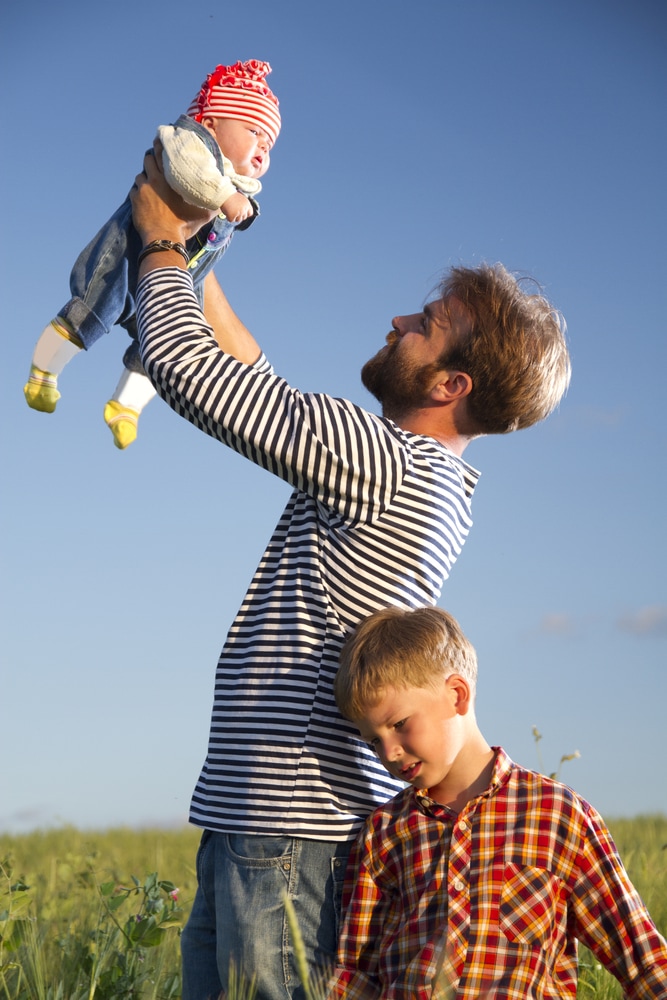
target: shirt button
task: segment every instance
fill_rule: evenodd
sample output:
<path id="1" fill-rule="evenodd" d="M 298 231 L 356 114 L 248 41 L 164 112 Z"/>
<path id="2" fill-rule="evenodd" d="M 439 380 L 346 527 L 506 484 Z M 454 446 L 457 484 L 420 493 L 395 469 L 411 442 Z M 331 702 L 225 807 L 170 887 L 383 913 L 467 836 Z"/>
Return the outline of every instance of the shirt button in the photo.
<path id="1" fill-rule="evenodd" d="M 456 891 L 462 891 L 465 887 L 465 882 L 458 878 L 454 880 L 453 885 Z"/>
<path id="2" fill-rule="evenodd" d="M 459 831 L 464 832 L 468 831 L 468 825 L 466 821 L 461 819 L 458 823 L 458 827 Z"/>
<path id="3" fill-rule="evenodd" d="M 283 865 L 283 870 L 288 871 L 291 869 L 291 865 L 290 862 L 285 862 Z"/>

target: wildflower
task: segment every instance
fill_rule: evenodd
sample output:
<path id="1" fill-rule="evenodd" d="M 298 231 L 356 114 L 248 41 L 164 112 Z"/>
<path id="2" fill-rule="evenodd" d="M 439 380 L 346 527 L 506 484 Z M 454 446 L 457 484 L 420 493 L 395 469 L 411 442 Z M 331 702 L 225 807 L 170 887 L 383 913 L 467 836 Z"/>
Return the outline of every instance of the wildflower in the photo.
<path id="1" fill-rule="evenodd" d="M 169 893 L 170 898 L 174 901 L 178 900 L 179 893 L 180 891 L 177 887 L 170 892 Z"/>

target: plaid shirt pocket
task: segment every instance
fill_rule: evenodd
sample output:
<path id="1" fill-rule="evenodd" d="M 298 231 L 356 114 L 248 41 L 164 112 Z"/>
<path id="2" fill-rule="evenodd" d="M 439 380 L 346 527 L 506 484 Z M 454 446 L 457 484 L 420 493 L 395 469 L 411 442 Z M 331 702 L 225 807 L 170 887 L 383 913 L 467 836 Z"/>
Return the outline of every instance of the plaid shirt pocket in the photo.
<path id="1" fill-rule="evenodd" d="M 548 870 L 534 867 L 524 867 L 509 862 L 505 867 L 499 910 L 500 927 L 509 942 L 547 948 L 558 929 L 563 916 L 565 884 Z"/>

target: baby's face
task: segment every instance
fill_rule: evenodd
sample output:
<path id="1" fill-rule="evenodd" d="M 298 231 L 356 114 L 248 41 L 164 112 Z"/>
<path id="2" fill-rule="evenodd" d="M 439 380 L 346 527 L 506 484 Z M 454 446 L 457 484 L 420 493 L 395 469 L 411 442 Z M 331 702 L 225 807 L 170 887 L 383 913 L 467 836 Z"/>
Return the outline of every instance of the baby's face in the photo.
<path id="1" fill-rule="evenodd" d="M 223 153 L 231 162 L 237 175 L 258 179 L 266 173 L 270 164 L 271 141 L 267 133 L 257 124 L 247 121 L 225 118 L 204 117 L 202 123 L 215 137 Z"/>

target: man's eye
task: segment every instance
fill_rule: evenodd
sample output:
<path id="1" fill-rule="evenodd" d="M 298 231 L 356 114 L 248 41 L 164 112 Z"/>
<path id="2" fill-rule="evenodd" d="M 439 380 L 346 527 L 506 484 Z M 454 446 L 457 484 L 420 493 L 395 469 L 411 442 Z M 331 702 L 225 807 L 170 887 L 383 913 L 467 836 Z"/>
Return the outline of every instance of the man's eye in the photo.
<path id="1" fill-rule="evenodd" d="M 403 719 L 394 724 L 394 728 L 397 729 L 401 729 L 404 725 L 406 723 L 407 719 Z"/>

